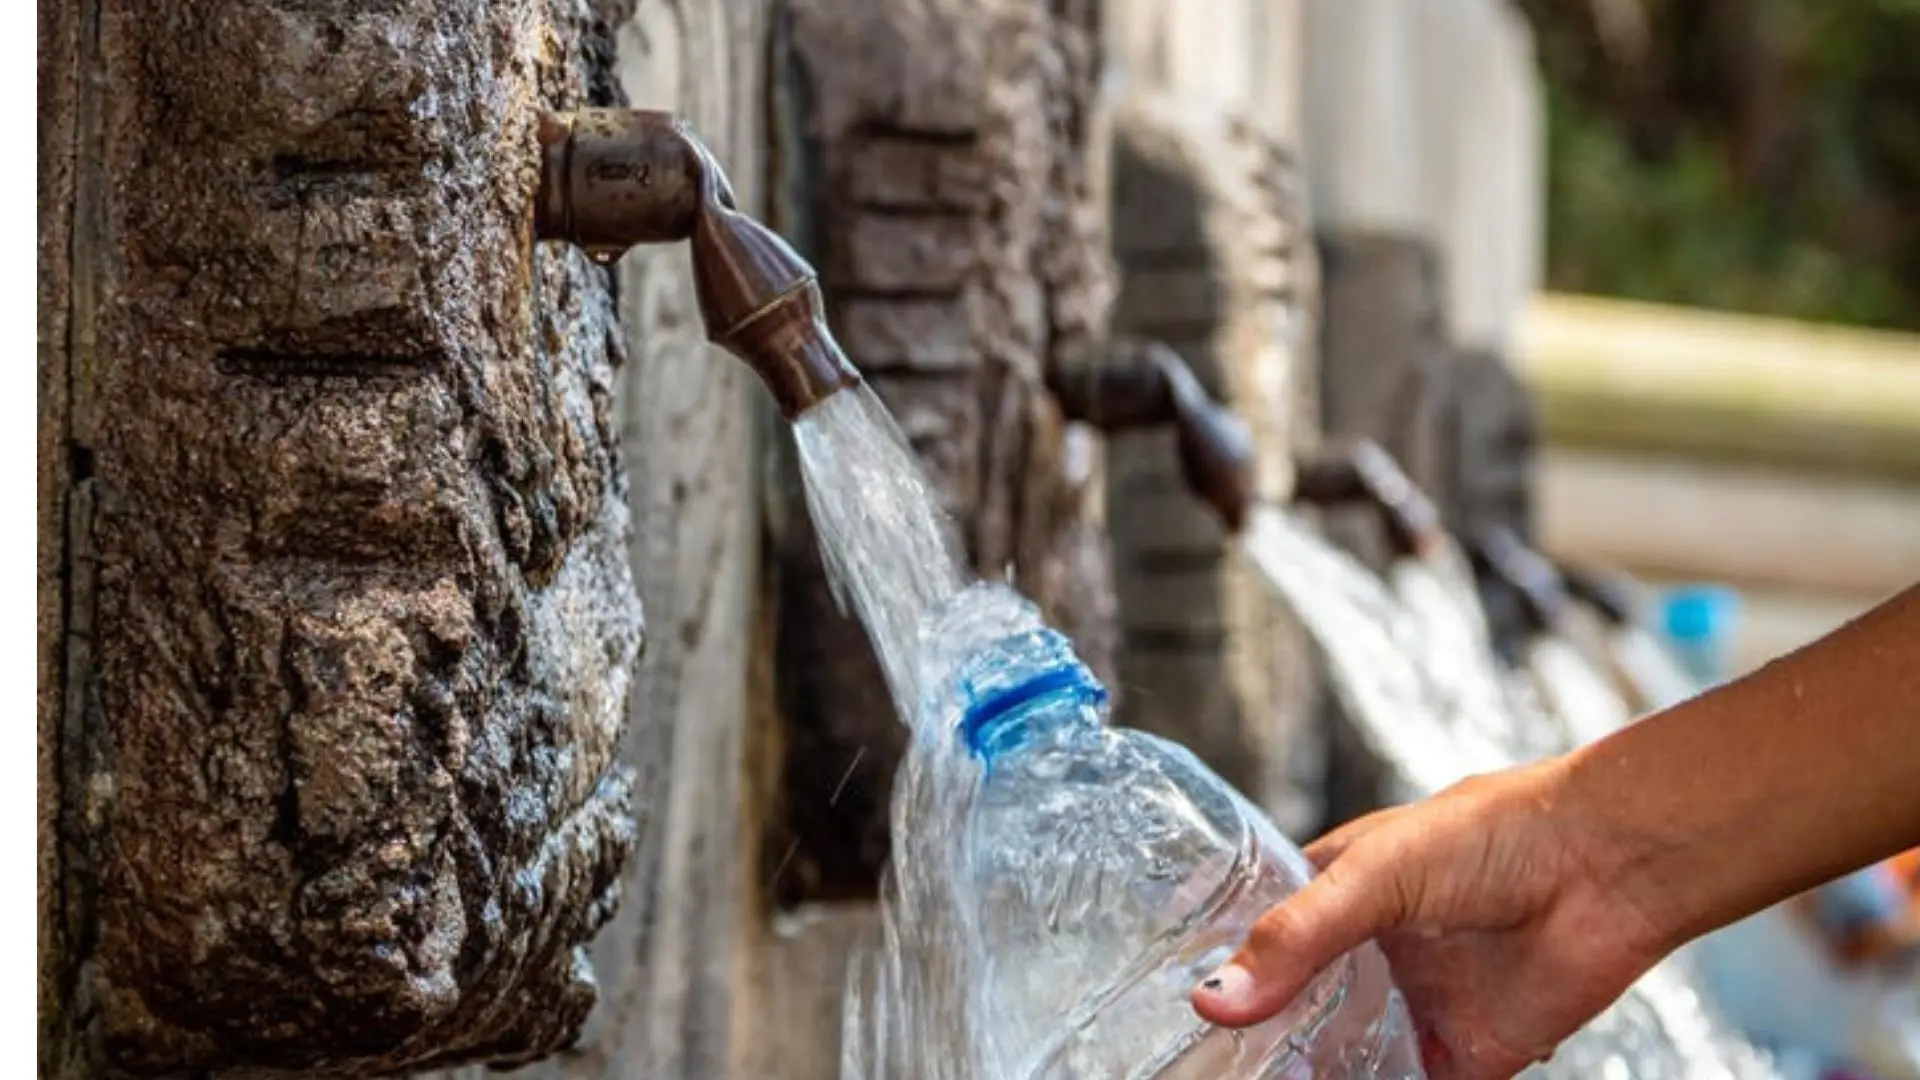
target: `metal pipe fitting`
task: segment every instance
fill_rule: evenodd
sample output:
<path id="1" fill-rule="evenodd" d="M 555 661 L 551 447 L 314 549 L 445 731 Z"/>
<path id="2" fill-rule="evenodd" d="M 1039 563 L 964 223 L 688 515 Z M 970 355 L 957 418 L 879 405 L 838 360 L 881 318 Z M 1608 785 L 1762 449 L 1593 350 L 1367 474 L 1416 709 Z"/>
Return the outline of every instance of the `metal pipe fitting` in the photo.
<path id="1" fill-rule="evenodd" d="M 1294 501 L 1323 507 L 1367 502 L 1379 510 L 1397 554 L 1422 558 L 1439 548 L 1446 538 L 1445 528 L 1434 502 L 1410 479 L 1389 452 L 1371 440 L 1361 439 L 1334 446 L 1297 463 L 1293 494 Z"/>
<path id="2" fill-rule="evenodd" d="M 1560 571 L 1568 593 L 1573 598 L 1590 606 L 1611 626 L 1624 626 L 1635 621 L 1636 609 L 1634 590 L 1631 580 L 1621 573 L 1589 567 L 1561 566 Z"/>
<path id="3" fill-rule="evenodd" d="M 689 239 L 709 181 L 720 187 L 714 194 L 732 206 L 732 193 L 723 176 L 712 168 L 702 146 L 673 114 L 648 110 L 590 109 L 572 113 L 541 113 L 535 130 L 541 153 L 541 180 L 535 208 L 536 237 L 564 241 L 582 248 L 598 261 L 612 261 L 634 245 L 672 242 Z"/>
<path id="4" fill-rule="evenodd" d="M 1109 433 L 1173 425 L 1184 480 L 1190 491 L 1213 507 L 1230 533 L 1243 529 L 1254 494 L 1254 449 L 1246 425 L 1228 409 L 1211 398 L 1185 361 L 1171 348 L 1157 341 L 1118 337 L 1071 352 L 1050 365 L 1046 378 L 1048 388 L 1067 418 Z"/>
<path id="5" fill-rule="evenodd" d="M 738 209 L 731 185 L 711 153 L 686 124 L 672 114 L 650 110 L 588 109 L 565 114 L 542 113 L 536 128 L 542 163 L 534 216 L 534 237 L 578 245 L 599 263 L 610 262 L 635 245 L 689 240 L 699 307 L 709 339 L 748 364 L 772 393 L 783 415 L 791 421 L 836 392 L 862 381 L 829 332 L 814 270 L 779 235 Z"/>
<path id="6" fill-rule="evenodd" d="M 1537 632 L 1551 631 L 1559 625 L 1572 600 L 1566 581 L 1553 562 L 1529 546 L 1507 526 L 1492 526 L 1476 530 L 1469 543 L 1469 557 L 1476 572 L 1509 588 L 1519 599 L 1522 612 L 1528 624 Z"/>

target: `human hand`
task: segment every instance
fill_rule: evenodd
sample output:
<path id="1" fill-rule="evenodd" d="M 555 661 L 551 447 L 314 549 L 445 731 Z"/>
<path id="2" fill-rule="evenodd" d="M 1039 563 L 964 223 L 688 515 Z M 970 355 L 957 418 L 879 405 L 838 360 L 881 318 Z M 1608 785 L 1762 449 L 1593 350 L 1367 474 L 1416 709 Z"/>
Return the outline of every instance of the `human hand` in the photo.
<path id="1" fill-rule="evenodd" d="M 1223 1026 L 1246 1027 L 1276 1015 L 1320 970 L 1370 938 L 1379 940 L 1413 1016 L 1430 1080 L 1501 1080 L 1550 1055 L 1558 1043 L 1611 1003 L 1667 950 L 1666 936 L 1625 884 L 1631 844 L 1566 797 L 1565 762 L 1558 759 L 1465 781 L 1425 801 L 1359 818 L 1307 847 L 1307 855 L 1322 871 L 1305 888 L 1261 917 L 1237 955 L 1193 992 L 1193 1005 L 1204 1019 Z"/>

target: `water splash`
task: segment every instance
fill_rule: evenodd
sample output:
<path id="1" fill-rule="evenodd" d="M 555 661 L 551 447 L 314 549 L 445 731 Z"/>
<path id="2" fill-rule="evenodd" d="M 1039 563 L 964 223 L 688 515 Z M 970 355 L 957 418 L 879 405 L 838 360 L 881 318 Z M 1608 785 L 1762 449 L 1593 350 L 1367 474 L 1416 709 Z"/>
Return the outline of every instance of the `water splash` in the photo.
<path id="1" fill-rule="evenodd" d="M 974 988 L 982 984 L 981 969 L 986 961 L 971 944 L 978 937 L 955 898 L 958 868 L 952 860 L 978 784 L 970 757 L 918 731 L 897 775 L 892 804 L 893 856 L 881 882 L 881 916 L 878 933 L 849 959 L 841 1039 L 841 1080 L 977 1080 L 995 1075 L 984 1067 L 984 1047 L 976 1037 Z"/>
<path id="2" fill-rule="evenodd" d="M 980 996 L 992 959 L 982 948 L 980 931 L 959 899 L 961 841 L 980 786 L 980 763 L 959 745 L 957 719 L 931 701 L 917 701 L 912 738 L 896 775 L 891 806 L 892 858 L 881 882 L 881 917 L 878 935 L 850 960 L 841 1043 L 841 1080 L 978 1080 L 1014 1075 L 999 1058 L 1001 1043 L 983 1020 L 990 1010 Z M 959 601 L 925 609 L 912 658 L 904 658 L 916 686 L 937 687 L 952 664 L 1022 628 L 1032 619 L 1031 608 L 1007 592 L 976 585 Z M 936 610 L 949 616 L 932 622 Z"/>

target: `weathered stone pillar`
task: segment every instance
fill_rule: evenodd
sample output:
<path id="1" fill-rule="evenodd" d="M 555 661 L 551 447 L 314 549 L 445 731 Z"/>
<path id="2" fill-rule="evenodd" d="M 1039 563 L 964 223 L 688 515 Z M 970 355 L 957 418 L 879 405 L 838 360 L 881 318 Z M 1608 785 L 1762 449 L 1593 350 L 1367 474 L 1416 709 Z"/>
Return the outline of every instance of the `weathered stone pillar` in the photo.
<path id="1" fill-rule="evenodd" d="M 377 5 L 80 0 L 41 10 L 41 483 L 42 1075 L 58 1077 L 220 1075 L 262 1069 L 370 1075 L 465 1060 L 514 1061 L 546 1054 L 571 1039 L 596 997 L 582 947 L 609 916 L 634 838 L 632 774 L 615 760 L 642 623 L 627 562 L 627 487 L 616 454 L 616 371 L 624 356 L 606 273 L 575 252 L 534 247 L 530 234 L 535 107 L 573 108 L 605 97 L 610 77 L 607 25 L 573 0 L 405 0 Z"/>
<path id="2" fill-rule="evenodd" d="M 1254 432 L 1261 498 L 1283 501 L 1291 489 L 1292 453 L 1313 432 L 1312 369 L 1317 284 L 1311 231 L 1291 159 L 1272 137 L 1232 118 L 1225 109 L 1144 91 L 1125 98 L 1115 111 L 1114 242 L 1125 276 L 1115 318 L 1117 330 L 1163 340 L 1180 352 L 1217 397 L 1236 408 Z M 1295 832 L 1310 830 L 1318 821 L 1317 774 L 1321 767 L 1312 722 L 1317 681 L 1304 634 L 1247 559 L 1226 540 L 1216 519 L 1181 486 L 1177 456 L 1168 434 L 1119 437 L 1112 446 L 1106 513 L 1112 530 L 1122 631 L 1123 720 L 1182 741 Z"/>
<path id="3" fill-rule="evenodd" d="M 1162 0 L 1109 0 L 1109 41 L 1119 67 L 1110 101 L 1115 146 L 1109 173 L 1115 250 L 1124 276 L 1116 328 L 1165 340 L 1181 352 L 1208 386 L 1249 423 L 1255 440 L 1260 498 L 1284 501 L 1292 487 L 1292 457 L 1317 431 L 1319 273 L 1297 149 L 1299 127 L 1301 22 L 1299 6 L 1235 0 L 1200 5 Z M 1123 634 L 1121 721 L 1165 733 L 1190 745 L 1297 834 L 1318 824 L 1321 753 L 1315 717 L 1320 684 L 1306 636 L 1219 531 L 1206 509 L 1181 490 L 1172 440 L 1160 433 L 1113 440 L 1107 496 Z"/>
<path id="4" fill-rule="evenodd" d="M 759 957 L 767 911 L 756 862 L 764 802 L 756 797 L 755 761 L 768 753 L 770 726 L 755 721 L 767 699 L 763 667 L 771 658 L 759 630 L 761 525 L 758 465 L 766 394 L 744 367 L 708 342 L 695 299 L 685 246 L 634 248 L 617 265 L 617 311 L 630 358 L 616 399 L 633 525 L 629 555 L 653 632 L 639 669 L 621 756 L 643 779 L 636 798 L 639 838 L 623 872 L 620 908 L 590 949 L 602 993 L 576 1044 L 514 1075 L 537 1080 L 716 1080 L 759 1073 L 743 1068 L 735 1037 L 761 1042 L 764 1018 L 738 975 Z M 614 92 L 631 107 L 671 110 L 690 123 L 726 170 L 736 195 L 747 211 L 764 214 L 766 5 L 718 0 L 644 0 L 605 13 L 612 29 Z M 489 1072 L 476 1068 L 458 1072 L 458 1080 L 482 1080 Z"/>
<path id="5" fill-rule="evenodd" d="M 1503 0 L 1305 0 L 1304 154 L 1321 249 L 1326 301 L 1322 363 L 1323 427 L 1330 438 L 1369 438 L 1389 451 L 1439 506 L 1456 531 L 1491 521 L 1525 529 L 1532 444 L 1525 395 L 1502 361 L 1520 307 L 1537 284 L 1542 245 L 1543 147 L 1538 81 L 1525 20 Z M 1336 724 L 1330 783 L 1335 818 L 1368 808 L 1374 763 L 1363 762 Z M 1330 533 L 1375 566 L 1387 562 L 1392 552 L 1376 516 L 1363 511 L 1329 513 Z"/>
<path id="6" fill-rule="evenodd" d="M 1481 474 L 1476 462 L 1525 456 L 1525 447 L 1498 441 L 1528 424 L 1517 382 L 1488 370 L 1472 378 L 1491 395 L 1455 385 L 1464 352 L 1501 363 L 1521 307 L 1537 284 L 1541 257 L 1542 142 L 1538 79 L 1526 21 L 1503 0 L 1306 0 L 1305 149 L 1317 222 L 1324 246 L 1328 302 L 1324 370 L 1326 432 L 1371 438 L 1389 450 L 1460 527 L 1503 506 L 1522 512 L 1523 493 L 1509 481 L 1525 460 Z M 1376 536 L 1362 550 L 1377 560 L 1385 554 Z"/>

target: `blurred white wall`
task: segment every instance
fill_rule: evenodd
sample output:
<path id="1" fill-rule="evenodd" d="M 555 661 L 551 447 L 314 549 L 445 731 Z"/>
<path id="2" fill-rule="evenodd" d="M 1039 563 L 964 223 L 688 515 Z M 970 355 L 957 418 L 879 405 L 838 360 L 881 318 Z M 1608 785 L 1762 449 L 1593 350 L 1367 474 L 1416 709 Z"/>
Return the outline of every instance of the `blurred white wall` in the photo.
<path id="1" fill-rule="evenodd" d="M 1275 136 L 1287 141 L 1297 134 L 1301 95 L 1299 54 L 1304 7 L 1298 0 L 1107 0 L 1105 13 L 1111 77 L 1121 83 L 1143 83 L 1171 92 L 1199 106 L 1212 105 L 1250 119 Z"/>
<path id="2" fill-rule="evenodd" d="M 1530 27 L 1505 0 L 1302 0 L 1302 141 L 1316 214 L 1326 227 L 1409 233 L 1437 243 L 1446 282 L 1446 313 L 1454 338 L 1462 345 L 1504 352 L 1525 299 L 1538 287 L 1544 252 L 1544 135 L 1539 78 Z"/>

